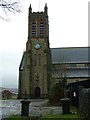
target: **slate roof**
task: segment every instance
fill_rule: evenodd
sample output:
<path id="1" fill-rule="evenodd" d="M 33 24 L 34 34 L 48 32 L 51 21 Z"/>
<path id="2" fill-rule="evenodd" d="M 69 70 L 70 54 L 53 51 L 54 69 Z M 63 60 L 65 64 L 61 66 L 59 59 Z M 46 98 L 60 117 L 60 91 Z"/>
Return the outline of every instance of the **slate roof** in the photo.
<path id="1" fill-rule="evenodd" d="M 68 48 L 64 47 L 66 48 L 51 48 L 52 59 L 52 63 L 54 64 L 61 63 L 65 63 L 63 62 L 68 63 L 88 63 L 89 62 L 90 64 L 90 60 L 88 56 L 89 56 L 90 47 L 66 47 Z M 24 65 L 25 55 L 24 57 L 25 51 L 24 54 L 23 54 L 21 62 L 19 68 L 21 71 L 23 69 Z"/>
<path id="2" fill-rule="evenodd" d="M 63 62 L 68 63 L 85 63 L 89 61 L 90 63 L 89 59 L 88 54 L 89 56 L 90 47 L 67 47 L 63 48 L 51 48 L 52 59 L 52 63 L 63 63 L 61 62 L 65 63 Z"/>
<path id="3" fill-rule="evenodd" d="M 70 77 L 80 78 L 85 77 L 86 78 L 90 77 L 90 74 L 88 73 L 88 69 L 75 69 L 71 70 L 73 69 L 69 70 L 71 69 L 67 70 L 66 69 L 65 74 L 66 76 L 72 78 Z M 59 70 L 57 70 L 53 72 L 52 77 L 60 77 L 61 74 L 59 73 L 63 73 Z"/>
<path id="4" fill-rule="evenodd" d="M 19 69 L 20 70 L 18 71 L 23 70 L 24 66 L 25 56 L 24 57 L 25 52 L 24 51 L 20 64 Z"/>

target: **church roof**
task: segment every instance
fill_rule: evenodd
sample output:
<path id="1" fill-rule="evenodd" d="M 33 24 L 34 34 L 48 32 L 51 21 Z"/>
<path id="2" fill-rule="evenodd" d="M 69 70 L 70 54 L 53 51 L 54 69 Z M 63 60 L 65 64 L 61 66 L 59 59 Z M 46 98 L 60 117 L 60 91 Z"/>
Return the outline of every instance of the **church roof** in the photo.
<path id="1" fill-rule="evenodd" d="M 86 78 L 90 77 L 90 74 L 88 72 L 89 69 L 75 69 L 71 70 L 73 69 L 68 69 L 64 71 L 65 72 L 60 71 L 60 69 L 56 70 L 55 70 L 52 75 L 52 77 L 60 77 L 61 73 L 65 73 L 66 76 L 71 78 L 71 77 L 75 78 L 73 77 L 78 78 L 86 77 L 84 78 Z"/>
<path id="2" fill-rule="evenodd" d="M 90 54 L 88 54 L 90 50 L 90 47 L 68 47 L 64 48 L 51 48 L 52 60 L 53 65 L 55 63 L 85 63 L 90 62 L 88 55 Z"/>

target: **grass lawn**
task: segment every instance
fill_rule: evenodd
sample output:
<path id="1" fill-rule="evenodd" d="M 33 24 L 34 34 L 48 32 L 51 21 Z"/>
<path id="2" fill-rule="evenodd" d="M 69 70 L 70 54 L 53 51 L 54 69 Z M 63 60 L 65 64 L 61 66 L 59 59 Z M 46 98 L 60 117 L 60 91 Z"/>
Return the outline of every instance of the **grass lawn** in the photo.
<path id="1" fill-rule="evenodd" d="M 25 117 L 18 115 L 14 115 L 4 120 L 87 120 L 85 119 L 80 118 L 79 114 L 70 114 L 64 115 L 62 114 L 58 115 L 54 115 L 48 114 L 42 117 L 43 118 L 33 117 Z M 76 107 L 70 106 L 70 111 L 74 113 L 76 113 L 74 112 L 78 113 L 78 108 Z"/>
<path id="2" fill-rule="evenodd" d="M 25 117 L 18 115 L 14 115 L 10 117 L 5 119 L 6 120 L 84 120 L 86 119 L 81 119 L 79 115 L 78 114 L 74 115 L 76 114 L 72 114 L 62 115 L 63 114 L 59 115 L 51 115 L 49 114 L 42 117 L 43 118 L 33 117 Z"/>
<path id="3" fill-rule="evenodd" d="M 37 120 L 37 118 L 35 117 L 26 117 L 19 115 L 13 115 L 7 118 L 4 119 L 6 120 Z"/>
<path id="4" fill-rule="evenodd" d="M 60 114 L 62 115 L 47 115 L 42 118 L 42 120 L 48 120 L 50 119 L 57 120 L 55 119 L 60 120 L 80 120 L 80 116 L 78 115 L 71 115 L 73 114 L 64 115 Z"/>

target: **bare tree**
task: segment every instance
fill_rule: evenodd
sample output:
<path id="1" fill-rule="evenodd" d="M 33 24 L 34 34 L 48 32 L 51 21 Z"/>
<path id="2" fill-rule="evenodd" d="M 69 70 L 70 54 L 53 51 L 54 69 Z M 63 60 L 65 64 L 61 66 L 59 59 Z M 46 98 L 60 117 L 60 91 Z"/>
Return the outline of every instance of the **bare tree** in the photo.
<path id="1" fill-rule="evenodd" d="M 15 13 L 20 13 L 21 11 L 20 3 L 19 0 L 13 1 L 15 0 L 0 0 L 0 7 L 6 16 L 8 13 L 8 12 Z M 4 19 L 1 14 L 0 17 L 0 18 Z"/>
<path id="2" fill-rule="evenodd" d="M 67 72 L 68 64 L 66 64 L 66 60 L 68 59 L 61 56 L 59 61 L 61 61 L 59 63 L 55 64 L 54 63 L 52 67 L 53 79 L 55 79 L 55 83 L 52 84 L 57 84 L 58 83 L 62 84 L 62 85 L 64 89 L 64 96 L 66 96 L 66 91 L 65 93 L 66 89 L 66 86 L 68 81 L 67 80 Z"/>

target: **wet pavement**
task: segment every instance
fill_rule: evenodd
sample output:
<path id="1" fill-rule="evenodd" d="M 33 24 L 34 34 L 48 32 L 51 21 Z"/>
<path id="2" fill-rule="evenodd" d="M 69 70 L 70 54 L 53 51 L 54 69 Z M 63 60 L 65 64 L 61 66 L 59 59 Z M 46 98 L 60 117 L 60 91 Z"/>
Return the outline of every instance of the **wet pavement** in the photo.
<path id="1" fill-rule="evenodd" d="M 62 112 L 62 107 L 42 107 L 42 103 L 43 104 L 48 101 L 45 99 L 32 99 L 30 100 L 31 102 L 29 106 L 29 116 L 42 116 L 46 114 L 61 114 Z M 19 114 L 21 114 L 21 102 L 20 101 L 22 100 L 3 100 L 1 101 L 0 99 L 0 117 L 5 118 L 14 114 L 14 115 Z"/>

